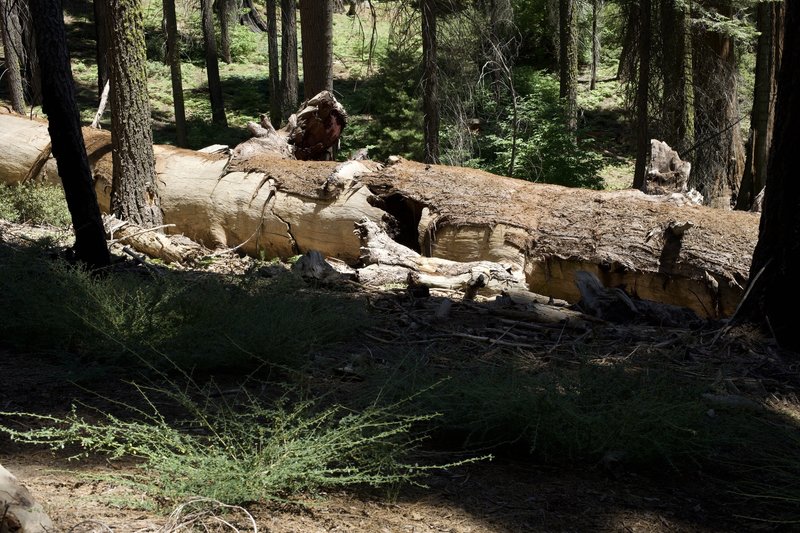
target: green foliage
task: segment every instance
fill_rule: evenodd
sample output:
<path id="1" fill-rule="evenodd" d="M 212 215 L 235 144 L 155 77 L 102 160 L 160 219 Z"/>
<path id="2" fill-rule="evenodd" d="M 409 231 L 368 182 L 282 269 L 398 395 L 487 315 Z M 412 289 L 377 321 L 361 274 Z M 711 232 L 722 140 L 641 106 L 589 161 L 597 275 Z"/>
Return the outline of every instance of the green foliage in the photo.
<path id="1" fill-rule="evenodd" d="M 586 140 L 576 144 L 566 127 L 562 104 L 558 96 L 558 83 L 554 76 L 542 72 L 532 71 L 521 77 L 518 84 L 520 95 L 517 100 L 516 118 L 512 104 L 505 104 L 505 118 L 499 122 L 494 132 L 486 135 L 482 140 L 483 160 L 476 163 L 495 173 L 509 174 L 514 136 L 516 126 L 516 151 L 512 175 L 526 180 L 572 186 L 602 188 L 602 182 L 599 172 L 603 165 L 602 156 L 588 149 Z"/>
<path id="2" fill-rule="evenodd" d="M 0 413 L 3 417 L 35 421 L 39 427 L 23 431 L 0 425 L 0 429 L 19 442 L 49 445 L 54 450 L 78 444 L 85 456 L 100 453 L 109 455 L 113 459 L 128 457 L 139 459 L 137 474 L 114 480 L 141 489 L 162 504 L 172 504 L 190 497 L 206 497 L 232 504 L 285 499 L 322 490 L 363 485 L 382 486 L 411 482 L 433 467 L 405 463 L 406 458 L 424 436 L 414 432 L 414 427 L 431 419 L 431 415 L 402 415 L 397 405 L 386 408 L 371 406 L 357 413 L 336 405 L 322 409 L 312 402 L 299 402 L 293 405 L 284 399 L 268 405 L 250 396 L 239 402 L 220 401 L 207 391 L 188 389 L 197 394 L 193 399 L 183 387 L 173 386 L 168 389 L 137 388 L 150 412 L 130 407 L 136 419 L 127 420 L 102 412 L 97 420 L 85 420 L 74 409 L 64 418 L 16 413 Z M 180 405 L 188 415 L 183 422 L 169 423 L 154 405 L 165 396 Z"/>
<path id="3" fill-rule="evenodd" d="M 62 187 L 46 185 L 25 185 L 11 186 L 0 184 L 0 217 L 13 222 L 21 223 L 44 224 L 63 228 L 71 225 L 71 217 L 66 204 Z"/>
<path id="4" fill-rule="evenodd" d="M 289 276 L 276 280 L 265 280 L 254 275 L 229 280 L 216 276 L 188 276 L 167 272 L 158 277 L 146 279 L 132 273 L 111 273 L 101 278 L 94 277 L 78 268 L 57 261 L 45 262 L 39 249 L 21 252 L 0 246 L 0 269 L 4 274 L 0 280 L 0 338 L 17 349 L 76 354 L 95 361 L 122 363 L 134 356 L 156 365 L 166 364 L 165 353 L 174 363 L 203 370 L 249 368 L 262 363 L 303 367 L 310 352 L 322 346 L 349 338 L 366 320 L 364 305 L 335 294 L 303 293 L 303 281 Z"/>

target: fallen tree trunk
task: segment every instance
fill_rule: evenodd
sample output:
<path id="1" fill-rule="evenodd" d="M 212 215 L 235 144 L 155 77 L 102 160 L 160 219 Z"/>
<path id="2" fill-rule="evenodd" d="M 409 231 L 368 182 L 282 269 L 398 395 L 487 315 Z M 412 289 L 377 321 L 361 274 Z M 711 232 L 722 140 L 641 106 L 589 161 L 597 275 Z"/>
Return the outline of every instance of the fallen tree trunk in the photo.
<path id="1" fill-rule="evenodd" d="M 26 487 L 22 485 L 14 475 L 0 465 L 0 532 L 41 533 L 55 531 L 52 521 L 44 511 L 41 505 L 36 502 Z"/>
<path id="2" fill-rule="evenodd" d="M 758 215 L 693 206 L 682 195 L 648 196 L 634 190 L 603 192 L 536 184 L 497 176 L 473 169 L 419 164 L 393 157 L 386 166 L 370 161 L 329 162 L 292 160 L 261 153 L 208 154 L 166 146 L 154 146 L 165 223 L 174 225 L 169 231 L 182 234 L 210 248 L 235 247 L 249 255 L 287 258 L 313 249 L 354 264 L 361 257 L 359 239 L 353 232 L 355 223 L 363 219 L 383 223 L 394 240 L 423 255 L 459 262 L 490 261 L 504 265 L 510 273 L 521 273 L 531 291 L 574 302 L 581 298 L 573 275 L 581 269 L 595 274 L 605 287 L 619 287 L 638 297 L 688 307 L 705 317 L 730 316 L 741 297 L 758 233 Z M 46 124 L 0 113 L 0 182 L 15 183 L 29 175 L 49 145 Z M 109 133 L 85 128 L 84 133 L 102 210 L 109 211 L 112 172 Z M 55 176 L 48 162 L 41 167 L 44 174 Z"/>

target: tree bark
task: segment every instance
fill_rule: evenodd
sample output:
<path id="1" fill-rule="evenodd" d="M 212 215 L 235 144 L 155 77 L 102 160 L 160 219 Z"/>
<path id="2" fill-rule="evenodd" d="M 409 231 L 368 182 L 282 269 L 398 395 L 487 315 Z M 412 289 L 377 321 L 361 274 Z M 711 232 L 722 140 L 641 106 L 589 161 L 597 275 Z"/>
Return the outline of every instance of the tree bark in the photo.
<path id="1" fill-rule="evenodd" d="M 567 128 L 574 135 L 577 129 L 577 69 L 578 65 L 577 50 L 576 11 L 576 0 L 560 0 L 559 7 L 560 76 L 560 96 L 564 101 L 567 120 Z"/>
<path id="2" fill-rule="evenodd" d="M 772 140 L 775 115 L 775 97 L 777 89 L 777 76 L 780 66 L 783 42 L 784 6 L 783 2 L 764 2 L 757 5 L 757 28 L 760 33 L 758 40 L 756 54 L 756 67 L 750 137 L 741 189 L 737 198 L 736 209 L 750 210 L 756 195 L 766 186 L 768 155 Z"/>
<path id="3" fill-rule="evenodd" d="M 650 75 L 650 51 L 651 43 L 650 30 L 652 14 L 650 0 L 640 0 L 640 25 L 639 48 L 639 65 L 637 77 L 636 100 L 636 142 L 637 146 L 633 185 L 635 189 L 644 190 L 646 174 L 647 160 L 650 149 L 649 122 L 649 97 Z"/>
<path id="4" fill-rule="evenodd" d="M 691 158 L 694 162 L 689 185 L 702 193 L 706 203 L 715 207 L 730 208 L 738 191 L 744 165 L 744 149 L 741 137 L 737 87 L 737 65 L 733 38 L 720 32 L 700 27 L 694 34 L 693 54 L 693 71 L 695 126 L 695 152 Z M 731 16 L 733 12 L 732 0 L 709 0 L 708 7 L 714 9 L 724 16 Z"/>
<path id="5" fill-rule="evenodd" d="M 20 6 L 19 2 L 15 0 L 0 0 L 0 31 L 2 31 L 2 41 L 5 59 L 5 76 L 12 108 L 16 113 L 25 114 L 25 104 L 23 86 L 22 68 L 24 52 L 22 37 L 21 21 L 19 16 Z"/>
<path id="6" fill-rule="evenodd" d="M 303 51 L 304 87 L 304 98 L 309 99 L 323 90 L 333 91 L 333 0 L 304 0 L 300 2 L 301 26 L 301 34 Z"/>
<path id="7" fill-rule="evenodd" d="M 661 68 L 663 80 L 663 111 L 660 125 L 662 140 L 681 153 L 690 147 L 690 134 L 688 80 L 688 66 L 689 50 L 687 44 L 687 14 L 685 9 L 674 0 L 661 0 L 660 5 L 661 37 L 663 44 Z"/>
<path id="8" fill-rule="evenodd" d="M 434 0 L 421 0 L 420 7 L 422 14 L 423 74 L 422 84 L 423 88 L 424 136 L 424 162 L 434 164 L 439 163 L 440 149 L 439 140 L 440 116 L 437 47 L 437 35 L 436 4 Z"/>
<path id="9" fill-rule="evenodd" d="M 730 316 L 741 298 L 758 232 L 758 214 L 693 206 L 678 196 L 649 196 L 634 190 L 609 192 L 574 189 L 504 178 L 473 169 L 413 163 L 394 157 L 386 167 L 369 161 L 331 162 L 302 162 L 262 154 L 248 155 L 236 148 L 234 157 L 200 153 L 167 146 L 155 146 L 158 180 L 166 222 L 176 226 L 168 231 L 183 234 L 212 248 L 241 246 L 237 249 L 254 256 L 289 257 L 312 250 L 353 263 L 360 261 L 360 244 L 352 229 L 363 217 L 385 225 L 396 241 L 426 256 L 461 262 L 488 261 L 504 264 L 510 272 L 522 273 L 530 291 L 572 301 L 580 298 L 573 276 L 579 270 L 594 272 L 606 287 L 623 287 L 628 293 L 650 300 L 686 306 L 707 317 Z M 17 116 L 0 114 L 0 181 L 17 182 L 29 174 L 41 152 L 30 148 L 47 145 L 45 126 Z M 86 129 L 87 142 L 102 206 L 107 206 L 110 163 L 107 132 Z M 676 234 L 674 227 L 687 228 Z"/>
<path id="10" fill-rule="evenodd" d="M 167 58 L 170 68 L 172 92 L 174 106 L 177 147 L 188 147 L 187 131 L 183 91 L 180 52 L 178 40 L 177 23 L 175 8 L 175 0 L 163 0 L 163 6 L 165 21 L 165 31 L 167 38 Z"/>
<path id="11" fill-rule="evenodd" d="M 592 0 L 592 54 L 590 80 L 590 90 L 596 90 L 597 74 L 599 66 L 600 46 L 600 39 L 598 31 L 598 23 L 599 13 L 602 8 L 602 5 L 599 0 Z"/>
<path id="12" fill-rule="evenodd" d="M 281 0 L 281 92 L 281 114 L 283 120 L 287 120 L 297 107 L 299 101 L 298 97 L 299 87 L 298 60 L 297 47 L 296 0 Z"/>
<path id="13" fill-rule="evenodd" d="M 218 56 L 212 14 L 212 5 L 211 0 L 200 0 L 201 10 L 202 26 L 205 50 L 205 58 L 212 114 L 212 123 L 221 127 L 227 127 L 227 119 L 225 113 L 223 96 L 219 70 Z"/>
<path id="14" fill-rule="evenodd" d="M 744 307 L 744 314 L 750 321 L 763 325 L 765 330 L 771 333 L 783 347 L 800 353 L 800 335 L 793 311 L 800 296 L 796 274 L 800 256 L 800 211 L 797 207 L 800 199 L 800 182 L 797 178 L 796 162 L 797 144 L 796 140 L 800 134 L 800 70 L 796 69 L 800 61 L 800 4 L 790 1 L 785 4 L 784 40 L 781 65 L 778 80 L 773 144 L 771 149 L 759 238 L 752 262 L 750 293 Z"/>
<path id="15" fill-rule="evenodd" d="M 617 73 L 618 80 L 622 83 L 630 82 L 636 69 L 639 33 L 639 6 L 638 2 L 626 2 L 622 4 L 622 15 L 624 22 L 623 35 Z"/>
<path id="16" fill-rule="evenodd" d="M 41 64 L 42 80 L 43 111 L 48 115 L 50 146 L 57 163 L 57 168 L 72 219 L 75 236 L 74 251 L 77 259 L 92 268 L 101 268 L 110 264 L 110 259 L 84 141 L 81 131 L 80 120 L 75 98 L 75 87 L 70 63 L 61 5 L 47 0 L 29 0 L 35 30 L 39 59 Z"/>
<path id="17" fill-rule="evenodd" d="M 278 0 L 266 0 L 266 9 L 268 29 L 268 56 L 270 85 L 269 96 L 270 118 L 274 125 L 280 125 L 281 119 L 281 100 L 280 89 L 281 91 L 279 57 L 277 31 L 277 5 Z"/>
<path id="18" fill-rule="evenodd" d="M 228 64 L 232 63 L 231 46 L 231 27 L 238 18 L 237 13 L 237 2 L 234 0 L 217 0 L 216 7 L 217 14 L 220 22 L 220 55 L 223 61 Z"/>
<path id="19" fill-rule="evenodd" d="M 108 27 L 110 38 L 110 57 L 109 64 L 114 176 L 112 195 L 113 213 L 119 218 L 147 227 L 161 225 L 163 220 L 155 177 L 155 166 L 152 145 L 152 134 L 150 108 L 147 89 L 146 56 L 142 10 L 139 0 L 108 0 Z"/>

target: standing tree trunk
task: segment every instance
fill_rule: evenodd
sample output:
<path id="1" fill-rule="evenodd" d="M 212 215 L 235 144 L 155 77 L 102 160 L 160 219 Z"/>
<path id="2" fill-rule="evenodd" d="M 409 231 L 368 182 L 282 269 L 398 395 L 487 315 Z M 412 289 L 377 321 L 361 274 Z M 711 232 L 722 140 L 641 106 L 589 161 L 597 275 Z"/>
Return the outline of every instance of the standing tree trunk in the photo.
<path id="1" fill-rule="evenodd" d="M 5 74 L 12 108 L 16 113 L 25 114 L 25 104 L 23 87 L 22 66 L 24 59 L 24 50 L 22 38 L 21 23 L 19 14 L 20 10 L 19 0 L 0 0 L 0 30 L 2 30 L 2 43 L 4 48 L 5 62 Z"/>
<path id="2" fill-rule="evenodd" d="M 231 46 L 231 26 L 235 24 L 238 18 L 236 0 L 217 0 L 216 9 L 220 23 L 220 55 L 223 61 L 228 64 L 232 63 Z"/>
<path id="3" fill-rule="evenodd" d="M 213 124 L 223 127 L 227 127 L 227 119 L 225 113 L 222 89 L 220 78 L 218 58 L 214 28 L 212 14 L 212 9 L 211 0 L 201 0 L 201 6 L 202 26 L 204 41 L 207 73 L 212 113 L 212 120 Z"/>
<path id="4" fill-rule="evenodd" d="M 597 73 L 599 64 L 600 46 L 600 39 L 598 31 L 598 21 L 599 13 L 602 7 L 599 0 L 592 0 L 592 58 L 591 65 L 590 90 L 596 89 Z"/>
<path id="5" fill-rule="evenodd" d="M 138 0 L 107 0 L 109 41 L 109 66 L 114 178 L 112 184 L 112 211 L 117 217 L 145 227 L 161 225 L 163 220 L 155 178 L 155 166 L 152 142 L 150 107 L 148 98 L 146 68 L 146 54 L 141 5 Z"/>
<path id="6" fill-rule="evenodd" d="M 783 42 L 784 6 L 783 2 L 764 2 L 757 5 L 757 28 L 760 33 L 757 46 L 755 79 L 750 137 L 741 189 L 737 199 L 736 209 L 747 210 L 751 208 L 754 198 L 765 186 L 767 175 L 767 160 L 772 139 L 775 116 L 775 96 L 777 88 L 777 76 L 780 66 Z"/>
<path id="7" fill-rule="evenodd" d="M 323 90 L 332 91 L 333 85 L 333 4 L 332 0 L 304 0 L 300 2 L 301 26 L 301 34 L 303 50 L 304 86 L 304 98 L 308 100 Z"/>
<path id="8" fill-rule="evenodd" d="M 637 76 L 636 103 L 636 142 L 637 146 L 633 188 L 638 189 L 644 189 L 647 160 L 650 148 L 649 127 L 649 107 L 648 103 L 650 79 L 650 41 L 651 9 L 650 0 L 640 0 L 639 66 Z"/>
<path id="9" fill-rule="evenodd" d="M 281 113 L 283 121 L 288 119 L 290 115 L 296 111 L 298 104 L 299 80 L 297 47 L 296 0 L 281 0 L 281 91 Z"/>
<path id="10" fill-rule="evenodd" d="M 268 31 L 268 52 L 270 87 L 269 93 L 270 113 L 270 120 L 275 127 L 279 127 L 281 119 L 281 100 L 280 89 L 281 91 L 279 56 L 277 34 L 277 15 L 276 4 L 278 0 L 266 0 L 266 8 Z"/>
<path id="11" fill-rule="evenodd" d="M 630 82 L 636 69 L 637 55 L 637 46 L 639 35 L 639 6 L 638 2 L 624 2 L 621 7 L 624 23 L 622 43 L 618 66 L 617 75 L 618 80 L 622 83 Z"/>
<path id="12" fill-rule="evenodd" d="M 560 78 L 560 98 L 565 99 L 565 106 L 568 130 L 574 135 L 577 129 L 577 32 L 575 26 L 577 0 L 560 0 L 559 6 Z"/>
<path id="13" fill-rule="evenodd" d="M 175 6 L 175 0 L 163 0 L 163 6 L 165 22 L 165 31 L 167 38 L 167 58 L 170 68 L 172 91 L 174 105 L 176 134 L 176 142 L 179 147 L 188 147 L 186 119 L 185 114 L 180 55 L 178 40 L 177 25 Z"/>
<path id="14" fill-rule="evenodd" d="M 718 31 L 700 27 L 694 34 L 693 53 L 693 72 L 696 152 L 689 184 L 703 194 L 705 202 L 715 207 L 730 208 L 732 200 L 737 194 L 744 163 L 744 150 L 741 137 L 737 89 L 737 67 L 733 38 Z M 732 0 L 714 0 L 708 2 L 708 7 L 714 9 L 722 15 L 729 17 L 733 14 Z"/>
<path id="15" fill-rule="evenodd" d="M 423 68 L 423 77 L 422 81 L 423 91 L 424 135 L 424 162 L 434 164 L 439 163 L 439 144 L 440 110 L 438 92 L 437 34 L 436 21 L 436 0 L 421 0 L 422 22 Z"/>
<path id="16" fill-rule="evenodd" d="M 800 261 L 800 211 L 797 207 L 800 200 L 800 184 L 796 169 L 797 139 L 800 135 L 800 71 L 797 67 L 800 62 L 800 4 L 792 0 L 785 3 L 784 42 L 780 72 L 778 79 L 773 142 L 769 158 L 766 188 L 758 242 L 755 250 L 751 268 L 749 296 L 745 303 L 746 316 L 752 321 L 763 325 L 767 331 L 771 332 L 783 347 L 800 353 L 800 334 L 793 311 L 800 296 L 796 277 L 797 267 Z"/>
<path id="17" fill-rule="evenodd" d="M 663 113 L 661 122 L 663 140 L 680 153 L 690 147 L 689 99 L 688 94 L 688 59 L 686 9 L 675 0 L 661 0 L 660 5 L 661 35 L 663 43 L 662 63 L 661 67 L 663 79 Z"/>
<path id="18" fill-rule="evenodd" d="M 75 234 L 74 251 L 77 259 L 94 269 L 110 265 L 110 258 L 80 124 L 80 120 L 75 98 L 75 87 L 72 74 L 61 5 L 47 0 L 30 0 L 32 19 L 35 29 L 39 60 L 41 61 L 43 109 L 48 116 L 52 153 L 56 159 L 59 175 L 61 179 Z"/>
<path id="19" fill-rule="evenodd" d="M 108 59 L 109 41 L 107 15 L 107 5 L 105 0 L 93 0 L 94 18 L 95 40 L 96 57 L 98 99 L 101 98 L 104 88 L 108 79 Z"/>

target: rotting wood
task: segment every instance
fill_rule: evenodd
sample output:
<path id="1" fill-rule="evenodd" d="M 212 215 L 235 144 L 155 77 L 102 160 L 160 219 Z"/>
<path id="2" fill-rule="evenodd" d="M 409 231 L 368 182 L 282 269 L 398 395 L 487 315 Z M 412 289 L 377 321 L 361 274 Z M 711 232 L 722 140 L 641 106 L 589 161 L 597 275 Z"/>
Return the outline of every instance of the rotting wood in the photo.
<path id="1" fill-rule="evenodd" d="M 361 257 L 360 242 L 353 232 L 354 224 L 365 218 L 385 227 L 394 240 L 419 253 L 423 265 L 431 258 L 462 263 L 485 261 L 501 264 L 523 280 L 523 289 L 576 303 L 581 298 L 575 282 L 575 272 L 585 270 L 597 276 L 605 287 L 618 287 L 639 298 L 689 307 L 703 317 L 730 316 L 742 295 L 758 233 L 758 214 L 724 211 L 693 205 L 682 195 L 648 196 L 633 190 L 604 192 L 528 183 L 471 169 L 414 163 L 395 157 L 386 166 L 370 161 L 329 162 L 280 159 L 273 155 L 235 158 L 157 145 L 155 151 L 159 186 L 166 223 L 176 225 L 170 231 L 183 234 L 209 248 L 237 248 L 248 255 L 286 258 L 313 250 L 355 265 Z M 49 142 L 45 123 L 0 113 L 0 181 L 13 184 L 25 178 Z M 111 176 L 109 132 L 84 129 L 101 208 L 108 210 Z M 670 248 L 667 227 L 693 223 Z"/>

